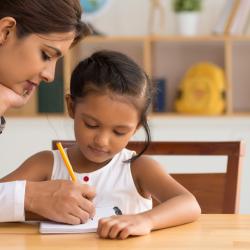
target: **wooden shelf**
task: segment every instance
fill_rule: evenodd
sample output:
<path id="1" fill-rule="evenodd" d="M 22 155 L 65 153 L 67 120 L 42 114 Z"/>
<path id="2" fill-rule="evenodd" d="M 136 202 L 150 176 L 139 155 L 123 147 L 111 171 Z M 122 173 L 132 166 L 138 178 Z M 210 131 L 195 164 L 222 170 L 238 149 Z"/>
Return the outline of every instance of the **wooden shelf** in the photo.
<path id="1" fill-rule="evenodd" d="M 172 36 L 166 35 L 150 35 L 146 36 L 90 36 L 82 40 L 81 44 L 89 43 L 104 42 L 116 42 L 121 41 L 119 42 L 128 41 L 126 42 L 140 41 L 142 42 L 146 40 L 149 41 L 153 42 L 158 41 L 179 41 L 183 42 L 188 41 L 186 42 L 193 41 L 191 42 L 204 41 L 204 42 L 211 41 L 250 41 L 250 36 L 240 36 L 218 35 L 212 35 L 190 36 L 184 36 L 176 35 Z"/>

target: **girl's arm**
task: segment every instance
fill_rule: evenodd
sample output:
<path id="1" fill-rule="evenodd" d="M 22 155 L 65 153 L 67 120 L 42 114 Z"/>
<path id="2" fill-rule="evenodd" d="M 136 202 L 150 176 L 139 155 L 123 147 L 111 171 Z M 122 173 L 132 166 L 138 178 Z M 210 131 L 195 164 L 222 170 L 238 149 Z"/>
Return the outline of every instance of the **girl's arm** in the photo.
<path id="1" fill-rule="evenodd" d="M 201 212 L 199 205 L 194 196 L 168 174 L 163 170 L 162 166 L 154 160 L 146 156 L 142 156 L 131 164 L 131 168 L 133 179 L 138 191 L 143 197 L 147 198 L 151 197 L 157 200 L 160 204 L 148 211 L 138 214 L 117 216 L 100 220 L 98 230 L 99 235 L 104 238 L 119 238 L 124 239 L 131 235 L 143 235 L 148 233 L 153 230 L 165 228 L 183 224 L 196 220 Z"/>
<path id="2" fill-rule="evenodd" d="M 38 181 L 42 181 L 49 180 L 51 176 L 53 165 L 53 156 L 51 151 L 42 151 L 30 157 L 25 161 L 21 164 L 21 166 L 6 176 L 0 179 L 0 182 L 14 181 L 17 180 Z"/>
<path id="3" fill-rule="evenodd" d="M 153 230 L 179 225 L 184 224 L 196 220 L 199 216 L 201 212 L 200 206 L 194 196 L 186 189 L 168 174 L 163 168 L 160 164 L 151 158 L 144 156 L 135 161 L 132 167 L 132 174 L 138 191 L 143 195 L 150 194 L 152 198 L 156 199 L 160 204 L 152 209 L 142 214 L 149 219 L 152 226 L 151 230 Z"/>

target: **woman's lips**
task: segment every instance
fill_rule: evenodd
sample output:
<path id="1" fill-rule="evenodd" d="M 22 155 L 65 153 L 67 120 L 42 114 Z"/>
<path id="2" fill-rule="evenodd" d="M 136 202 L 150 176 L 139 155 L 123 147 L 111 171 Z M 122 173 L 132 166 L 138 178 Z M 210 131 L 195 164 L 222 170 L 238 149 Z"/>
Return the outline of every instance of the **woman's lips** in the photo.
<path id="1" fill-rule="evenodd" d="M 27 94 L 28 94 L 33 91 L 33 89 L 37 87 L 39 85 L 37 84 L 36 84 L 30 81 L 26 81 L 27 83 L 24 88 L 24 92 Z"/>

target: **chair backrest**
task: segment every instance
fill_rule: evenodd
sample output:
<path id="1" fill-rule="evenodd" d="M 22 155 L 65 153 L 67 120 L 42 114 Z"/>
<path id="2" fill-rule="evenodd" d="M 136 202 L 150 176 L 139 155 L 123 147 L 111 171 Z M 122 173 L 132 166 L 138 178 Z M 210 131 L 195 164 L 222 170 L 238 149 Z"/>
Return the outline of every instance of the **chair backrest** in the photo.
<path id="1" fill-rule="evenodd" d="M 230 141 L 216 142 L 212 141 L 206 142 L 184 142 L 180 141 L 176 142 L 152 141 L 145 154 L 149 155 L 182 156 L 227 156 L 227 167 L 225 173 L 186 173 L 170 174 L 174 178 L 190 191 L 197 199 L 201 207 L 203 213 L 238 213 L 239 207 L 240 183 L 242 158 L 244 155 L 244 143 L 240 141 Z M 138 152 L 143 148 L 145 142 L 137 141 L 130 141 L 127 147 Z M 75 141 L 61 141 L 63 147 L 70 147 L 75 144 Z M 52 148 L 55 149 L 57 141 L 52 141 Z"/>

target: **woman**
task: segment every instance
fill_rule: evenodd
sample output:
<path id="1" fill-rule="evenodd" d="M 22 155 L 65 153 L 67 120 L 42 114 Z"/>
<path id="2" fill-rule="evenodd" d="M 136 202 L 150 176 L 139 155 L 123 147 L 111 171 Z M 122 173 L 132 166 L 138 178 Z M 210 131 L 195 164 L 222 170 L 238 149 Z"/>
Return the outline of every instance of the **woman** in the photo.
<path id="1" fill-rule="evenodd" d="M 24 106 L 39 85 L 41 81 L 49 82 L 53 81 L 56 63 L 59 58 L 65 54 L 68 49 L 88 33 L 88 29 L 81 20 L 81 8 L 78 0 L 59 0 L 55 1 L 47 0 L 0 0 L 0 102 L 1 132 L 3 129 L 5 121 L 3 114 L 10 108 Z M 21 180 L 14 182 L 0 183 L 0 221 L 22 221 L 31 217 L 25 215 L 34 213 L 46 218 L 60 222 L 72 224 L 78 224 L 90 217 L 93 216 L 94 208 L 91 200 L 95 194 L 94 190 L 86 185 L 74 184 L 69 181 L 26 182 Z"/>

